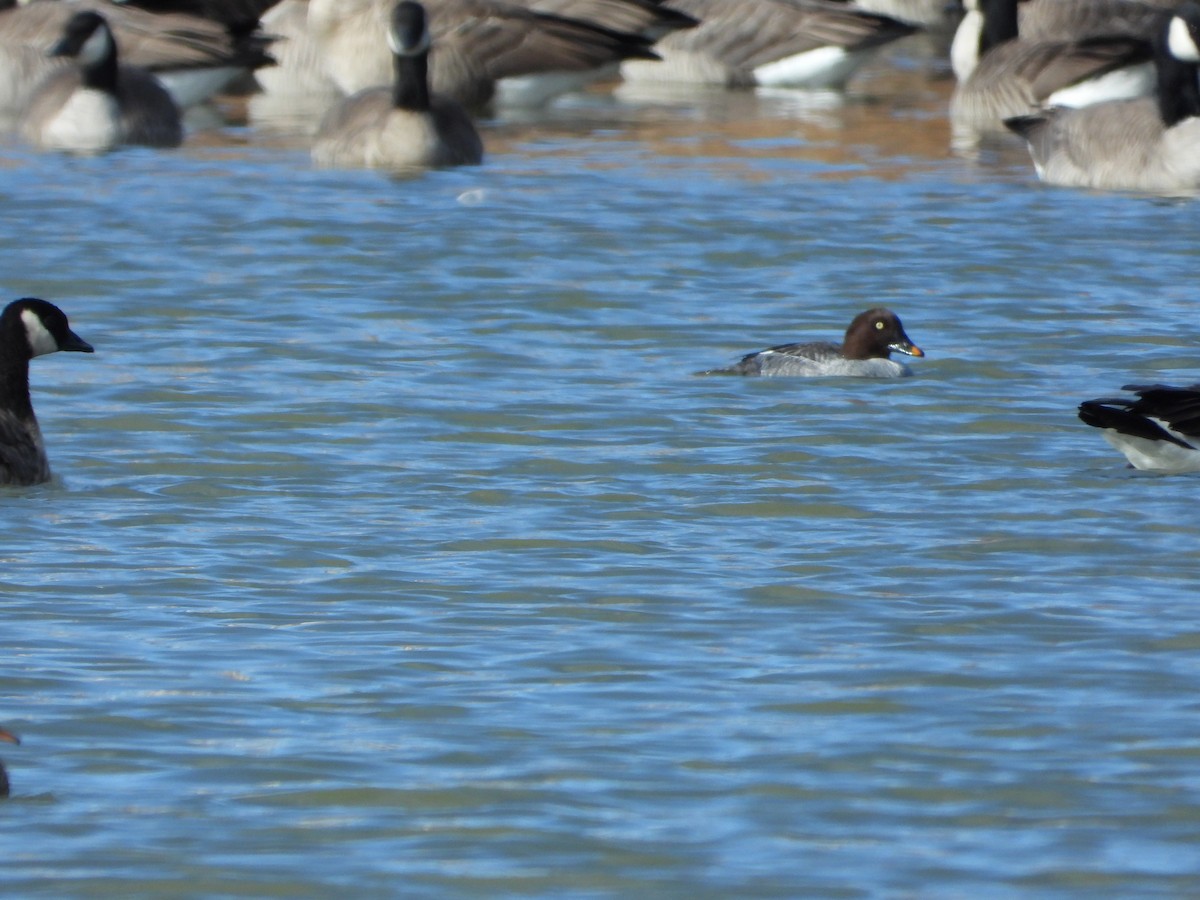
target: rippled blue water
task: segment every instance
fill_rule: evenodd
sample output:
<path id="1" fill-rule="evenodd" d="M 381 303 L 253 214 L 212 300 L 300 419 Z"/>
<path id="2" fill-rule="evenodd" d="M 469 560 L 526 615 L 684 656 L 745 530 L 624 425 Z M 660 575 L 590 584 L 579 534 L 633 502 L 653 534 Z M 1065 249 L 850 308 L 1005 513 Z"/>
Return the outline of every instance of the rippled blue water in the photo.
<path id="1" fill-rule="evenodd" d="M 58 482 L 4 493 L 2 721 L 25 739 L 5 752 L 15 796 L 0 808 L 5 857 L 0 883 L 9 896 L 802 897 L 1192 896 L 1200 863 L 1199 746 L 1193 720 L 1200 677 L 1194 478 L 1138 475 L 1073 414 L 1077 403 L 1132 381 L 1197 379 L 1196 205 L 1042 188 L 1019 153 L 975 161 L 951 157 L 938 87 L 891 103 L 880 88 L 839 105 L 790 114 L 786 104 L 591 108 L 489 129 L 486 166 L 397 181 L 372 173 L 312 171 L 302 147 L 237 130 L 174 154 L 134 151 L 81 161 L 5 148 L 0 172 L 6 292 L 56 300 L 97 354 L 50 356 L 33 363 L 35 398 Z M 856 311 L 891 305 L 929 356 L 898 382 L 701 379 L 691 374 L 779 340 L 837 336 Z"/>

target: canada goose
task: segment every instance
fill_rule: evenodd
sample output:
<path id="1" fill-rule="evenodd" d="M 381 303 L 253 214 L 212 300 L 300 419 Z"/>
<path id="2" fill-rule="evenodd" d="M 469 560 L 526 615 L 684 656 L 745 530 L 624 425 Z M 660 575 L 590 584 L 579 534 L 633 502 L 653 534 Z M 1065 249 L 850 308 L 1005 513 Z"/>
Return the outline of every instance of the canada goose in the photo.
<path id="1" fill-rule="evenodd" d="M 795 376 L 808 377 L 835 376 L 869 377 L 901 377 L 911 374 L 907 366 L 890 359 L 890 354 L 894 352 L 916 357 L 924 357 L 924 352 L 909 339 L 897 315 L 886 308 L 876 308 L 857 314 L 848 327 L 842 344 L 824 341 L 786 344 L 747 354 L 732 366 L 696 373 L 702 375 Z"/>
<path id="2" fill-rule="evenodd" d="M 657 58 L 643 35 L 619 33 L 596 24 L 539 12 L 502 0 L 434 0 L 428 4 L 429 28 L 437 51 L 431 56 L 430 85 L 435 95 L 451 99 L 472 110 L 486 109 L 500 90 L 502 104 L 535 106 L 597 77 L 627 57 Z M 345 94 L 391 82 L 390 67 L 385 40 L 390 0 L 310 0 L 309 29 L 321 48 L 328 74 Z M 505 83 L 521 77 L 525 91 L 504 92 Z M 544 77 L 540 82 L 530 83 L 534 75 Z"/>
<path id="3" fill-rule="evenodd" d="M 698 27 L 668 35 L 654 45 L 663 61 L 650 65 L 633 60 L 622 63 L 621 74 L 626 81 L 700 83 L 736 88 L 760 86 L 819 88 L 839 87 L 883 45 L 917 31 L 914 26 L 827 0 L 741 0 L 735 4 L 722 0 L 672 0 L 672 6 L 701 20 Z"/>
<path id="4" fill-rule="evenodd" d="M 0 314 L 0 484 L 31 485 L 49 481 L 51 474 L 41 434 L 33 409 L 29 389 L 29 362 L 32 358 L 59 350 L 91 353 L 94 349 L 70 329 L 67 318 L 58 307 L 42 299 L 24 298 L 9 303 Z"/>
<path id="5" fill-rule="evenodd" d="M 394 57 L 395 74 L 393 87 L 369 88 L 337 104 L 326 116 L 317 133 L 311 156 L 318 165 L 405 169 L 477 164 L 482 161 L 483 145 L 469 116 L 456 102 L 431 95 L 428 84 L 428 56 L 431 44 L 424 8 L 412 0 L 404 0 L 394 6 L 388 38 Z"/>
<path id="6" fill-rule="evenodd" d="M 0 798 L 7 798 L 10 794 L 10 784 L 7 772 L 2 762 L 0 762 Z M 18 737 L 5 729 L 0 728 L 0 740 L 9 743 L 19 745 L 20 741 Z"/>
<path id="7" fill-rule="evenodd" d="M 177 147 L 183 139 L 179 110 L 165 89 L 143 69 L 119 65 L 115 42 L 104 18 L 93 10 L 76 13 L 67 23 L 62 38 L 50 51 L 50 55 L 76 57 L 78 66 L 54 72 L 36 88 L 20 118 L 19 129 L 22 137 L 37 148 L 80 153 L 102 153 L 125 143 L 162 147 Z"/>
<path id="8" fill-rule="evenodd" d="M 1200 32 L 1200 6 L 1188 1 L 1174 14 L 1167 13 L 1156 42 L 1155 57 L 1157 87 L 1153 97 L 1105 103 L 1078 109 L 1057 109 L 1007 120 L 1004 124 L 1026 140 L 1040 180 L 1057 185 L 1166 193 L 1200 190 Z"/>
<path id="9" fill-rule="evenodd" d="M 1070 42 L 1099 37 L 1131 37 L 1151 42 L 1158 27 L 1162 10 L 1177 5 L 1180 0 L 1023 0 L 1018 4 L 1017 32 L 1023 42 Z M 951 44 L 951 64 L 957 81 L 965 81 L 978 63 L 984 22 L 984 12 L 978 0 L 968 0 Z"/>
<path id="10" fill-rule="evenodd" d="M 1052 105 L 1082 106 L 1111 99 L 1142 96 L 1153 90 L 1152 46 L 1149 42 L 1127 37 L 1096 37 L 1067 42 L 1032 42 L 1018 39 L 1016 0 L 980 0 L 984 18 L 979 61 L 964 81 L 959 82 L 951 98 L 950 114 L 955 127 L 983 132 L 1001 130 L 1005 118 L 1033 112 Z"/>
<path id="11" fill-rule="evenodd" d="M 274 62 L 266 50 L 271 40 L 253 27 L 234 31 L 213 21 L 179 13 L 155 13 L 122 3 L 97 0 L 64 3 L 59 0 L 35 0 L 28 4 L 0 10 L 0 47 L 43 50 L 61 35 L 68 21 L 80 11 L 94 11 L 104 17 L 115 39 L 123 63 L 145 69 L 160 79 L 180 108 L 187 108 L 211 97 L 239 76 Z M 9 88 L 18 102 L 28 96 L 32 76 L 9 63 L 0 73 L 17 84 Z"/>
<path id="12" fill-rule="evenodd" d="M 1200 472 L 1200 385 L 1177 387 L 1157 385 L 1128 385 L 1122 389 L 1133 392 L 1137 399 L 1122 397 L 1083 401 L 1078 410 L 1079 418 L 1088 425 L 1102 429 L 1105 439 L 1128 459 L 1133 468 L 1164 473 Z"/>

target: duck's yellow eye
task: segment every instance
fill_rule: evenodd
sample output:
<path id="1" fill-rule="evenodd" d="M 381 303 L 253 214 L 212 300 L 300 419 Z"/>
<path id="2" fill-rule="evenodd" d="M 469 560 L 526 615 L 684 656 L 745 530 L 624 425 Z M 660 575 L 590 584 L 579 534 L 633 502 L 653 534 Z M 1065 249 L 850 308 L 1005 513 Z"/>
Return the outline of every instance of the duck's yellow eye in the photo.
<path id="1" fill-rule="evenodd" d="M 877 330 L 884 330 L 885 324 L 882 320 L 878 320 L 874 323 Z"/>

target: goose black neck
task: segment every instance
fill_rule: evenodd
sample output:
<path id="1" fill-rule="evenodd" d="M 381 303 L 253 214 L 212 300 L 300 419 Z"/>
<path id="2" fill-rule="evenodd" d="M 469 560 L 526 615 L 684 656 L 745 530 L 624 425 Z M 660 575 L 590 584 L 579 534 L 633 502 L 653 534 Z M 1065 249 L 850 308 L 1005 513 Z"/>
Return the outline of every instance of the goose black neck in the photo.
<path id="1" fill-rule="evenodd" d="M 398 55 L 394 56 L 395 79 L 393 90 L 393 103 L 396 108 L 420 112 L 428 111 L 430 107 L 430 96 L 428 84 L 428 53 L 420 53 L 415 55 Z"/>
<path id="2" fill-rule="evenodd" d="M 118 81 L 118 60 L 114 45 L 110 44 L 110 49 L 101 59 L 89 65 L 82 67 L 82 77 L 83 83 L 86 87 L 111 93 L 116 93 Z"/>
<path id="3" fill-rule="evenodd" d="M 981 30 L 979 52 L 981 57 L 994 47 L 1018 38 L 1018 11 L 1017 0 L 979 0 L 984 25 Z"/>
<path id="4" fill-rule="evenodd" d="M 1159 35 L 1156 47 L 1157 98 L 1160 114 L 1165 126 L 1169 128 L 1188 118 L 1200 116 L 1200 70 L 1196 63 L 1179 60 L 1169 51 L 1166 28 Z"/>
<path id="5" fill-rule="evenodd" d="M 0 409 L 12 413 L 22 420 L 30 420 L 34 418 L 29 386 L 29 362 L 26 358 L 5 356 L 0 362 Z"/>
<path id="6" fill-rule="evenodd" d="M 30 356 L 26 327 L 20 316 L 8 310 L 0 320 L 0 410 L 11 412 L 23 419 L 34 417 L 29 389 L 29 364 Z"/>

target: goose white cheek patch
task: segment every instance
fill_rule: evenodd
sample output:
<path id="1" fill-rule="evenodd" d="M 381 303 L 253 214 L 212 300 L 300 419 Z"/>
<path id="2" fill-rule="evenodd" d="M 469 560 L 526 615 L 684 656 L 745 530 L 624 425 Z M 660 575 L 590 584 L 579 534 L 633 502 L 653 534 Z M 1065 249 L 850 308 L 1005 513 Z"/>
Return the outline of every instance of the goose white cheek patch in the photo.
<path id="1" fill-rule="evenodd" d="M 34 357 L 54 352 L 59 349 L 57 340 L 45 326 L 40 317 L 30 310 L 24 310 L 21 314 L 21 318 L 25 326 L 28 340 Z"/>
<path id="2" fill-rule="evenodd" d="M 1176 59 L 1186 62 L 1200 62 L 1200 50 L 1191 34 L 1186 21 L 1176 17 L 1171 20 L 1168 31 L 1168 46 L 1171 53 Z"/>
<path id="3" fill-rule="evenodd" d="M 102 60 L 111 52 L 112 42 L 110 35 L 102 26 L 96 30 L 84 43 L 78 55 L 79 62 L 84 66 L 94 65 Z"/>
<path id="4" fill-rule="evenodd" d="M 431 39 L 427 30 L 422 33 L 418 42 L 415 46 L 409 47 L 402 46 L 390 29 L 387 34 L 387 41 L 389 48 L 393 54 L 401 56 L 415 56 L 429 51 L 431 47 Z"/>

